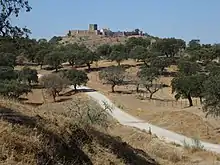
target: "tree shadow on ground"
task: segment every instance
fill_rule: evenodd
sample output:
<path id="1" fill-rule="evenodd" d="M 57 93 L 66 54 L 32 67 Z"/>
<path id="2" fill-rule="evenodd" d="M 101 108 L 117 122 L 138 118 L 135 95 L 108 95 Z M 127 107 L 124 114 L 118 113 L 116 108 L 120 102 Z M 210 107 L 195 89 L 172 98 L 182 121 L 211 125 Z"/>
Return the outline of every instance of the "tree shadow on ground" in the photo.
<path id="1" fill-rule="evenodd" d="M 42 85 L 38 84 L 34 84 L 33 86 L 32 84 L 32 89 L 43 89 L 44 87 Z"/>
<path id="2" fill-rule="evenodd" d="M 90 92 L 96 92 L 98 90 L 92 89 L 77 89 L 77 92 L 85 93 Z"/>
<path id="3" fill-rule="evenodd" d="M 116 155 L 117 155 L 118 158 L 122 159 L 125 164 L 130 165 L 158 165 L 158 163 L 146 153 L 142 150 L 134 148 L 125 142 L 123 142 L 120 138 L 114 137 L 111 136 L 103 133 L 96 130 L 92 130 L 90 133 L 99 144 L 104 147 L 107 148 Z"/>
<path id="4" fill-rule="evenodd" d="M 86 68 L 85 71 L 88 72 L 97 72 L 102 70 L 108 67 L 96 67 L 94 68 L 89 68 L 91 69 Z"/>
<path id="5" fill-rule="evenodd" d="M 133 94 L 133 91 L 126 91 L 116 90 L 115 92 L 111 92 L 111 93 L 116 94 Z"/>
<path id="6" fill-rule="evenodd" d="M 98 91 L 94 89 L 77 89 L 76 91 L 73 89 L 71 89 L 69 90 L 59 94 L 59 96 L 70 96 L 74 95 L 78 93 L 94 92 Z"/>
<path id="7" fill-rule="evenodd" d="M 18 101 L 27 101 L 29 99 L 27 98 L 22 97 L 18 98 Z"/>
<path id="8" fill-rule="evenodd" d="M 22 104 L 29 105 L 35 107 L 41 106 L 43 103 L 44 102 L 39 103 L 38 101 L 38 103 L 32 102 L 22 102 Z"/>
<path id="9" fill-rule="evenodd" d="M 71 98 L 59 98 L 55 101 L 58 103 L 59 102 L 63 102 L 68 101 L 73 99 Z"/>
<path id="10" fill-rule="evenodd" d="M 59 96 L 71 96 L 75 94 L 76 94 L 73 89 L 66 91 L 62 93 L 61 92 Z"/>
<path id="11" fill-rule="evenodd" d="M 147 66 L 143 63 L 137 63 L 135 64 L 124 64 L 120 65 L 125 67 L 125 69 L 128 69 L 132 67 L 136 67 Z"/>
<path id="12" fill-rule="evenodd" d="M 47 66 L 42 69 L 50 71 L 55 70 L 55 67 L 51 66 Z M 63 67 L 63 66 L 59 66 L 58 69 L 64 68 Z"/>
<path id="13" fill-rule="evenodd" d="M 79 129 L 75 129 L 75 130 L 71 136 L 65 136 L 66 132 L 60 135 L 55 134 L 55 133 L 45 129 L 43 124 L 47 122 L 42 118 L 42 117 L 38 115 L 34 117 L 27 116 L 21 113 L 15 111 L 11 109 L 0 107 L 0 118 L 3 120 L 13 124 L 17 124 L 28 127 L 29 128 L 37 128 L 38 132 L 42 133 L 43 134 L 42 139 L 41 139 L 43 143 L 42 150 L 38 151 L 35 151 L 36 160 L 38 165 L 43 165 L 45 164 L 50 165 L 61 164 L 70 165 L 74 164 L 79 165 L 92 165 L 92 163 L 90 159 L 87 154 L 86 155 L 79 144 L 79 140 L 80 141 L 84 143 L 89 141 L 87 137 L 85 139 L 85 134 L 83 130 Z M 70 139 L 67 140 L 65 139 L 66 137 Z"/>
<path id="14" fill-rule="evenodd" d="M 141 93 L 146 93 L 146 91 L 142 89 L 138 89 L 138 93 L 137 90 L 131 90 L 132 93 L 143 94 Z"/>
<path id="15" fill-rule="evenodd" d="M 171 99 L 164 99 L 156 98 L 154 97 L 150 99 L 149 96 L 144 97 L 150 101 L 155 101 L 153 100 L 157 101 L 168 102 L 177 102 L 175 100 Z"/>
<path id="16" fill-rule="evenodd" d="M 93 165 L 93 164 L 89 157 L 82 149 L 83 145 L 92 146 L 92 141 L 94 141 L 103 147 L 109 150 L 119 158 L 127 165 L 158 165 L 158 163 L 146 153 L 139 149 L 134 148 L 125 142 L 123 142 L 120 138 L 111 136 L 102 132 L 98 131 L 94 129 L 90 129 L 86 131 L 81 128 L 77 126 L 73 126 L 71 134 L 65 130 L 64 130 L 57 134 L 53 131 L 47 130 L 45 126 L 48 121 L 42 117 L 38 115 L 31 117 L 15 111 L 11 109 L 0 107 L 0 116 L 3 120 L 13 124 L 18 124 L 24 126 L 28 128 L 33 128 L 37 129 L 38 133 L 41 133 L 41 140 L 43 143 L 39 151 L 34 150 L 35 154 L 35 157 L 37 161 L 37 165 L 45 165 L 43 164 L 52 165 L 60 164 L 69 165 L 73 164 L 78 165 Z M 93 149 L 90 146 L 90 153 L 94 153 Z"/>
<path id="17" fill-rule="evenodd" d="M 177 76 L 177 72 L 173 72 L 169 71 L 170 72 L 166 71 L 163 71 L 162 74 L 162 76 L 167 77 L 176 77 Z"/>
<path id="18" fill-rule="evenodd" d="M 9 123 L 23 125 L 33 128 L 35 127 L 37 122 L 37 118 L 33 117 L 31 117 L 23 115 L 20 113 L 8 108 L 2 107 L 0 107 L 0 117 L 1 119 L 9 122 Z"/>
<path id="19" fill-rule="evenodd" d="M 91 69 L 86 68 L 85 71 L 88 72 L 97 72 L 102 70 L 111 66 L 114 66 L 112 65 L 104 67 L 99 66 L 101 67 L 89 68 Z M 141 66 L 141 64 L 133 64 L 135 65 L 127 64 L 121 64 L 120 66 L 126 69 L 128 69 L 132 67 Z"/>

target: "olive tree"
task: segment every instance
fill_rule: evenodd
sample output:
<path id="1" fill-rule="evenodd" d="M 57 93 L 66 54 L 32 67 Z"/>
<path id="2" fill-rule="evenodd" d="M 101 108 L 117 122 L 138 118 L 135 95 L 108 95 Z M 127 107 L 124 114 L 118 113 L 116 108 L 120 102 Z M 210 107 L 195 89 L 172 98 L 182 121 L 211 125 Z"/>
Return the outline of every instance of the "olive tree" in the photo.
<path id="1" fill-rule="evenodd" d="M 188 99 L 189 103 L 189 106 L 193 106 L 192 96 L 193 97 L 200 97 L 200 101 L 201 100 L 203 96 L 203 92 L 205 88 L 204 89 L 203 82 L 205 81 L 206 77 L 205 75 L 201 75 L 198 74 L 189 76 L 180 75 L 172 79 L 171 83 L 172 89 L 172 93 L 175 93 L 175 97 L 177 100 L 181 98 L 185 98 Z"/>
<path id="2" fill-rule="evenodd" d="M 20 83 L 16 80 L 2 80 L 4 81 L 0 81 L 0 94 L 7 97 L 11 98 L 15 98 L 16 99 L 20 97 L 21 95 L 26 94 L 30 92 L 31 92 L 31 87 L 26 84 Z"/>
<path id="3" fill-rule="evenodd" d="M 112 45 L 111 50 L 112 50 L 109 56 L 108 55 L 108 59 L 112 61 L 116 61 L 119 67 L 121 63 L 121 62 L 127 59 L 128 59 L 128 53 L 127 53 L 125 45 L 121 44 L 116 44 L 118 45 Z"/>
<path id="4" fill-rule="evenodd" d="M 86 73 L 87 72 L 85 72 L 81 70 L 71 69 L 73 70 L 69 70 L 64 73 L 66 77 L 71 83 L 74 87 L 75 91 L 77 90 L 77 85 L 79 85 L 79 86 L 83 84 L 86 85 L 86 83 L 87 83 L 89 79 Z"/>
<path id="5" fill-rule="evenodd" d="M 0 7 L 1 5 L 0 12 L 1 10 L 0 21 L 0 36 L 7 36 L 9 35 L 14 37 L 21 36 L 26 33 L 30 31 L 29 30 L 25 28 L 20 28 L 16 26 L 13 26 L 11 22 L 11 17 L 15 16 L 18 17 L 19 13 L 22 11 L 30 12 L 31 8 L 27 0 L 1 0 Z"/>
<path id="6" fill-rule="evenodd" d="M 48 75 L 42 76 L 40 79 L 40 84 L 45 88 L 48 93 L 48 94 L 52 96 L 54 101 L 56 101 L 56 97 L 60 95 L 58 94 L 65 88 L 69 85 L 70 85 L 70 83 L 65 77 L 60 74 L 50 74 Z"/>
<path id="7" fill-rule="evenodd" d="M 207 115 L 205 116 L 211 115 L 217 117 L 219 117 L 220 115 L 220 95 L 219 97 L 220 89 L 220 74 L 214 74 L 216 75 L 211 75 L 204 83 L 204 101 L 203 110 Z"/>
<path id="8" fill-rule="evenodd" d="M 52 51 L 52 52 L 48 54 L 45 58 L 46 65 L 47 64 L 53 66 L 55 69 L 57 73 L 58 71 L 59 66 L 62 64 L 62 63 L 64 59 L 64 54 L 65 56 L 64 52 L 58 51 Z"/>
<path id="9" fill-rule="evenodd" d="M 112 92 L 114 93 L 115 91 L 114 89 L 116 85 L 121 85 L 125 84 L 126 76 L 126 72 L 124 68 L 120 66 L 111 66 L 107 68 L 106 68 L 99 72 L 99 78 L 105 82 L 106 83 L 111 85 Z"/>
<path id="10" fill-rule="evenodd" d="M 37 74 L 38 74 L 36 69 L 32 69 L 26 66 L 22 68 L 22 69 L 19 73 L 18 78 L 19 80 L 24 82 L 28 82 L 29 85 L 31 85 L 31 83 L 38 83 L 38 78 Z"/>
<path id="11" fill-rule="evenodd" d="M 144 66 L 146 67 L 142 67 L 140 71 L 137 74 L 137 76 L 139 79 L 138 85 L 143 85 L 150 94 L 149 99 L 152 99 L 153 98 L 153 94 L 154 94 L 160 89 L 163 87 L 163 84 L 158 84 L 156 80 L 157 80 L 160 74 L 159 70 L 157 69 L 159 68 L 152 67 L 148 67 Z M 138 92 L 138 89 L 137 90 Z"/>

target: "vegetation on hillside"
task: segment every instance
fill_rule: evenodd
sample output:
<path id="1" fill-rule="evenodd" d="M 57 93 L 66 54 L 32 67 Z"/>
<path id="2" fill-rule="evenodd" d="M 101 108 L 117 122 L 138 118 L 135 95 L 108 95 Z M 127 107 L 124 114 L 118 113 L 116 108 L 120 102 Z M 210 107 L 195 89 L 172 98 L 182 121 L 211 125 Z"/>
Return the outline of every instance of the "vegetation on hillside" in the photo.
<path id="1" fill-rule="evenodd" d="M 200 44 L 199 40 L 193 40 L 186 44 L 184 40 L 173 38 L 158 38 L 153 42 L 148 38 L 130 38 L 124 43 L 113 45 L 104 44 L 93 50 L 82 44 L 67 44 L 63 45 L 58 42 L 51 42 L 44 39 L 35 40 L 24 37 L 14 38 L 9 36 L 4 38 L 2 35 L 0 42 L 1 42 L 0 53 L 1 62 L 0 62 L 2 85 L 7 84 L 1 93 L 5 96 L 12 97 L 18 97 L 24 93 L 31 92 L 23 86 L 27 84 L 29 89 L 31 84 L 37 83 L 36 76 L 37 72 L 26 67 L 21 71 L 15 71 L 13 68 L 17 65 L 16 60 L 18 57 L 22 56 L 30 62 L 34 62 L 42 67 L 46 65 L 58 72 L 61 67 L 62 69 L 62 63 L 68 61 L 71 66 L 76 68 L 86 65 L 88 68 L 87 72 L 92 70 L 91 65 L 94 62 L 104 59 L 117 62 L 119 67 L 111 67 L 100 72 L 100 78 L 106 82 L 112 84 L 112 91 L 114 91 L 114 85 L 123 85 L 131 83 L 136 83 L 131 81 L 129 76 L 125 76 L 126 69 L 122 72 L 124 66 L 120 66 L 121 62 L 128 59 L 132 59 L 138 61 L 143 66 L 141 66 L 137 76 L 138 80 L 137 85 L 145 87 L 147 92 L 150 93 L 149 98 L 152 99 L 154 94 L 163 87 L 163 84 L 157 81 L 158 78 L 167 74 L 166 68 L 172 65 L 178 65 L 178 71 L 171 83 L 172 89 L 176 99 L 183 98 L 187 98 L 189 101 L 189 106 L 193 106 L 192 97 L 198 97 L 204 106 L 204 111 L 208 113 L 213 112 L 213 107 L 218 108 L 218 104 L 211 101 L 210 98 L 217 98 L 214 93 L 205 91 L 209 89 L 204 87 L 210 79 L 214 79 L 218 77 L 219 64 L 218 60 L 220 55 L 220 46 L 217 44 Z M 86 83 L 88 79 L 85 72 L 73 71 L 66 74 L 74 86 Z M 16 86 L 22 87 L 16 94 L 12 94 L 11 91 Z M 8 85 L 8 81 L 12 81 L 11 88 Z M 16 47 L 16 49 L 7 49 L 11 46 Z"/>
<path id="2" fill-rule="evenodd" d="M 104 68 L 100 68 L 99 77 L 103 82 L 111 85 L 111 91 L 116 92 L 115 87 L 121 85 L 136 85 L 136 92 L 140 92 L 139 87 L 141 86 L 145 88 L 145 92 L 149 95 L 148 99 L 153 99 L 155 93 L 163 88 L 165 85 L 158 81 L 161 76 L 172 76 L 171 86 L 177 100 L 181 98 L 188 99 L 189 106 L 193 106 L 192 98 L 199 98 L 202 104 L 205 114 L 220 117 L 220 90 L 220 67 L 219 63 L 220 53 L 220 44 L 201 44 L 199 40 L 192 39 L 187 45 L 184 40 L 175 38 L 161 38 L 155 37 L 154 42 L 149 37 L 141 38 L 132 37 L 123 42 L 115 44 L 107 44 L 89 46 L 83 43 L 69 43 L 61 44 L 62 37 L 54 37 L 48 41 L 42 38 L 38 40 L 29 38 L 28 35 L 31 32 L 27 29 L 14 26 L 10 21 L 11 16 L 18 16 L 19 12 L 23 10 L 29 12 L 31 8 L 26 0 L 2 0 L 0 4 L 1 8 L 0 23 L 0 95 L 4 98 L 0 105 L 0 114 L 2 118 L 0 121 L 1 133 L 0 138 L 1 144 L 0 163 L 9 164 L 19 163 L 24 164 L 93 164 L 90 157 L 94 160 L 99 159 L 96 153 L 103 154 L 107 159 L 106 150 L 111 151 L 118 161 L 105 160 L 111 164 L 158 164 L 155 160 L 150 158 L 146 153 L 142 154 L 126 143 L 120 141 L 110 137 L 98 130 L 109 126 L 108 116 L 105 109 L 95 106 L 95 102 L 89 103 L 73 101 L 76 105 L 71 105 L 68 110 L 59 112 L 55 111 L 51 108 L 47 109 L 42 108 L 32 112 L 31 110 L 25 111 L 25 108 L 19 103 L 5 104 L 5 99 L 13 99 L 19 102 L 22 96 L 31 92 L 36 87 L 43 88 L 48 94 L 52 96 L 54 103 L 59 95 L 72 84 L 77 93 L 77 85 L 85 85 L 89 80 L 87 73 L 93 71 L 92 64 L 100 60 L 116 61 L 117 65 Z M 122 65 L 122 62 L 128 59 L 131 59 L 137 62 L 139 70 L 135 77 L 126 72 L 127 66 Z M 39 65 L 41 70 L 45 69 L 51 70 L 51 74 L 45 75 L 39 79 L 37 70 L 32 68 L 33 65 Z M 166 69 L 172 65 L 177 65 L 177 73 L 172 75 Z M 61 69 L 66 61 L 72 66 L 72 69 L 66 70 Z M 19 65 L 23 66 L 21 70 L 14 69 Z M 82 70 L 85 65 L 88 69 Z M 105 143 L 105 141 L 111 141 L 112 143 Z M 20 107 L 12 107 L 13 104 L 18 106 Z M 85 152 L 90 153 L 89 157 Z M 78 105 L 83 103 L 83 107 Z"/>

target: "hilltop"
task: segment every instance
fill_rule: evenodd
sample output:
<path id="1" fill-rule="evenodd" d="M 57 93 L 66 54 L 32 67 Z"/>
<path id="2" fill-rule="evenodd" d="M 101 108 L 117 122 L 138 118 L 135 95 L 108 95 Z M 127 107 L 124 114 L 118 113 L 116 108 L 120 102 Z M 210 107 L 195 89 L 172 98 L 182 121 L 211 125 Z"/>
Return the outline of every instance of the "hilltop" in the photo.
<path id="1" fill-rule="evenodd" d="M 89 26 L 88 30 L 69 30 L 65 37 L 64 35 L 60 41 L 60 43 L 66 44 L 71 43 L 85 44 L 88 48 L 93 49 L 103 44 L 107 44 L 112 45 L 120 43 L 125 43 L 126 40 L 131 37 L 151 38 L 153 39 L 153 37 L 149 35 L 144 33 L 138 29 L 136 29 L 132 31 L 118 31 L 116 32 L 112 31 L 108 28 L 104 28 L 98 29 L 98 25 L 96 24 L 89 24 Z"/>
<path id="2" fill-rule="evenodd" d="M 59 42 L 66 44 L 70 43 L 74 43 L 83 44 L 92 49 L 100 45 L 105 44 L 111 44 L 111 45 L 119 43 L 124 43 L 128 37 L 124 36 L 126 37 L 108 37 L 96 35 L 75 35 L 77 36 L 70 37 L 66 36 L 62 38 L 63 39 Z"/>

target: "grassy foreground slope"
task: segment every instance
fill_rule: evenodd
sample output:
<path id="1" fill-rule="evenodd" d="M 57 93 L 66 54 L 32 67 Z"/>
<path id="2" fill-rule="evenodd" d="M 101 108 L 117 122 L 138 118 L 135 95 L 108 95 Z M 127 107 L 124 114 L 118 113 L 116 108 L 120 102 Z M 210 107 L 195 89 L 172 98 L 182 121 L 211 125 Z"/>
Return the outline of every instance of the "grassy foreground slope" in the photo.
<path id="1" fill-rule="evenodd" d="M 193 152 L 180 147 L 173 144 L 167 144 L 157 139 L 156 136 L 128 127 L 121 126 L 106 114 L 104 110 L 98 107 L 94 102 L 84 95 L 75 96 L 73 100 L 60 103 L 49 103 L 35 108 L 5 99 L 0 99 L 0 113 L 1 117 L 0 124 L 0 165 L 43 165 L 47 164 L 52 165 L 61 164 L 65 165 L 82 164 L 90 165 L 94 164 L 99 165 L 129 164 L 136 165 L 152 165 L 161 164 L 172 165 L 176 164 L 178 165 L 199 163 L 213 164 L 219 159 L 218 155 L 202 151 Z"/>

